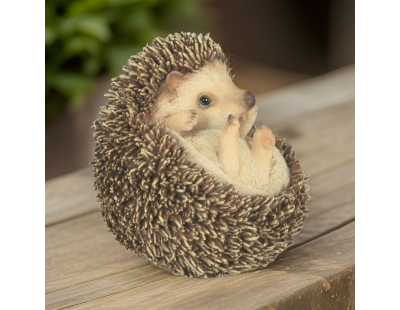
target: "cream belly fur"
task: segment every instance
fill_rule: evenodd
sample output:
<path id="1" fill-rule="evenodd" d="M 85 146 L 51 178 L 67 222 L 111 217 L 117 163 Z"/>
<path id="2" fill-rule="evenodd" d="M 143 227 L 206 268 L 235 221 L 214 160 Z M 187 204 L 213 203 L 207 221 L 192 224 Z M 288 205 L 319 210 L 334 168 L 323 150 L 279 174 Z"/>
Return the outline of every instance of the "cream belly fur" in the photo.
<path id="1" fill-rule="evenodd" d="M 218 158 L 218 150 L 221 130 L 211 129 L 198 131 L 193 135 L 183 137 L 178 134 L 175 135 L 181 142 L 184 147 L 189 151 L 189 155 L 193 161 L 206 169 L 206 171 L 215 176 L 217 181 L 233 184 L 241 195 L 267 195 L 273 197 L 289 186 L 290 180 L 290 174 L 289 169 L 282 155 L 276 147 L 274 147 L 270 169 L 269 180 L 267 184 L 261 184 L 259 177 L 261 167 L 256 164 L 255 159 L 251 151 L 252 138 L 248 137 L 238 139 L 239 145 L 239 172 L 237 177 L 233 178 L 224 172 L 221 164 Z"/>

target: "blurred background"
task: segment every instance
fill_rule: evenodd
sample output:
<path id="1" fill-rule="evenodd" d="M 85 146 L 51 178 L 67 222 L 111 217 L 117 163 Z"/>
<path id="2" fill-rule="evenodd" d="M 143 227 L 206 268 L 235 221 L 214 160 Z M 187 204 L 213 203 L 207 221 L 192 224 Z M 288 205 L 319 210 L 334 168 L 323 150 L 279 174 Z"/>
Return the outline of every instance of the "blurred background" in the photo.
<path id="1" fill-rule="evenodd" d="M 184 31 L 210 34 L 214 41 L 219 42 L 231 60 L 235 82 L 240 88 L 252 90 L 258 97 L 290 84 L 354 63 L 354 0 L 306 1 L 284 0 L 280 1 L 264 0 L 213 0 L 46 0 L 45 42 L 46 60 L 45 104 L 46 122 L 46 180 L 88 166 L 93 156 L 94 144 L 91 125 L 98 115 L 99 108 L 108 102 L 103 96 L 109 88 L 111 78 L 119 74 L 130 56 L 139 52 L 146 43 L 151 43 L 156 36 L 166 37 L 169 33 Z"/>

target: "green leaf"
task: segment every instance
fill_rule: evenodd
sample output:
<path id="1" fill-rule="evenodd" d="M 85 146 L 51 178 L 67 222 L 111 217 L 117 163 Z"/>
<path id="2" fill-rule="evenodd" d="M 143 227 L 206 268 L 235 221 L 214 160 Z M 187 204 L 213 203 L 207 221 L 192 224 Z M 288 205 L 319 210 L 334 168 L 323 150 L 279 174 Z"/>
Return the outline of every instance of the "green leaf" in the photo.
<path id="1" fill-rule="evenodd" d="M 63 97 L 59 94 L 53 92 L 52 94 L 46 95 L 45 110 L 45 120 L 46 122 L 50 121 L 54 119 L 59 115 L 63 108 L 65 104 L 65 98 Z"/>
<path id="2" fill-rule="evenodd" d="M 60 33 L 65 37 L 70 36 L 77 33 L 85 34 L 93 37 L 101 41 L 105 42 L 109 40 L 111 36 L 111 31 L 110 31 L 107 19 L 105 17 L 92 15 L 80 15 L 82 16 L 70 17 L 66 18 L 60 21 L 59 26 Z"/>
<path id="3" fill-rule="evenodd" d="M 94 12 L 98 12 L 105 9 L 110 8 L 120 8 L 129 7 L 135 4 L 144 4 L 149 6 L 153 6 L 161 1 L 161 2 L 166 0 L 82 0 L 80 1 L 75 1 L 69 6 L 68 11 L 68 15 L 74 16 Z"/>
<path id="4" fill-rule="evenodd" d="M 56 8 L 54 4 L 50 4 L 46 3 L 45 6 L 45 19 L 46 23 L 48 23 L 52 21 L 56 18 Z"/>
<path id="5" fill-rule="evenodd" d="M 151 44 L 156 37 L 165 37 L 170 33 L 163 29 L 153 27 L 155 28 L 150 28 L 142 31 L 138 34 L 137 38 L 138 42 L 141 42 L 142 48 L 146 43 Z"/>
<path id="6" fill-rule="evenodd" d="M 98 74 L 101 68 L 102 62 L 101 64 L 101 59 L 92 57 L 85 59 L 83 65 L 83 71 L 84 73 L 92 76 L 93 75 Z"/>
<path id="7" fill-rule="evenodd" d="M 80 1 L 75 1 L 70 4 L 68 8 L 67 14 L 71 16 L 76 16 L 101 10 L 107 7 L 110 1 L 111 0 L 82 0 Z"/>
<path id="8" fill-rule="evenodd" d="M 88 92 L 92 90 L 94 83 L 93 78 L 85 76 L 79 73 L 63 71 L 51 74 L 46 74 L 46 83 L 60 93 L 68 98 L 73 102 L 81 101 Z"/>
<path id="9" fill-rule="evenodd" d="M 117 23 L 118 29 L 127 32 L 132 31 L 136 32 L 140 32 L 140 30 L 147 29 L 154 26 L 155 24 L 154 18 L 151 9 L 147 7 L 141 6 L 128 8 L 126 10 L 122 11 L 118 19 Z"/>
<path id="10" fill-rule="evenodd" d="M 70 57 L 76 55 L 87 53 L 93 56 L 99 55 L 102 47 L 102 44 L 94 38 L 82 35 L 77 35 L 69 38 L 65 41 L 64 50 L 66 57 Z"/>
<path id="11" fill-rule="evenodd" d="M 49 46 L 54 43 L 57 38 L 57 34 L 56 30 L 52 27 L 48 25 L 45 25 L 45 46 Z"/>
<path id="12" fill-rule="evenodd" d="M 115 76 L 121 73 L 123 65 L 126 65 L 130 56 L 136 54 L 142 50 L 142 46 L 135 45 L 121 44 L 114 44 L 107 47 L 105 51 L 105 58 L 104 60 L 106 64 L 108 70 L 111 74 Z"/>
<path id="13" fill-rule="evenodd" d="M 105 42 L 109 40 L 111 36 L 111 32 L 109 28 L 108 21 L 104 18 L 100 16 L 86 16 L 86 17 L 82 19 L 78 25 L 78 30 L 82 33 L 84 33 L 92 36 L 100 40 Z"/>

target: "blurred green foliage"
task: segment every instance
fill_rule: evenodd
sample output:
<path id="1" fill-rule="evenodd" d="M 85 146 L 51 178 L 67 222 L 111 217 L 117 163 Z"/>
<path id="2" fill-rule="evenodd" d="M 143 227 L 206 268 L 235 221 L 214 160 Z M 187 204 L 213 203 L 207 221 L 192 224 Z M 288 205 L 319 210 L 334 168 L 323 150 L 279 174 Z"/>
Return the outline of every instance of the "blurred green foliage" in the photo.
<path id="1" fill-rule="evenodd" d="M 45 10 L 45 29 L 46 73 L 45 85 L 46 99 L 46 121 L 54 119 L 66 105 L 77 106 L 83 102 L 85 97 L 93 88 L 97 76 L 102 73 L 107 73 L 113 76 L 118 75 L 130 56 L 141 50 L 146 43 L 150 43 L 158 36 L 166 37 L 169 33 L 180 31 L 209 32 L 210 17 L 200 8 L 199 0 L 46 0 Z"/>

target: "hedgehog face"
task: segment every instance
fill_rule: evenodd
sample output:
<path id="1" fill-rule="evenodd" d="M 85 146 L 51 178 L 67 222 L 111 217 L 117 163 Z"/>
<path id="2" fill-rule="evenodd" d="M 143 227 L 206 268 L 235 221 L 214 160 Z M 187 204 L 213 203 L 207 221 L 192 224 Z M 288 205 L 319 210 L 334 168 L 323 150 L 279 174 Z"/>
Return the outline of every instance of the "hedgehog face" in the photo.
<path id="1" fill-rule="evenodd" d="M 198 70 L 185 75 L 175 71 L 170 73 L 167 78 L 165 85 L 157 102 L 156 115 L 155 119 L 160 119 L 174 113 L 187 110 L 195 110 L 199 116 L 198 122 L 194 129 L 196 130 L 213 129 L 223 129 L 229 115 L 231 114 L 238 118 L 243 114 L 249 111 L 255 104 L 255 97 L 251 92 L 240 89 L 233 82 L 230 76 L 226 64 L 218 60 L 216 60 L 205 65 Z"/>

